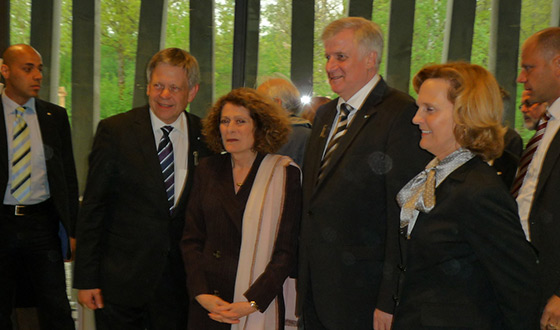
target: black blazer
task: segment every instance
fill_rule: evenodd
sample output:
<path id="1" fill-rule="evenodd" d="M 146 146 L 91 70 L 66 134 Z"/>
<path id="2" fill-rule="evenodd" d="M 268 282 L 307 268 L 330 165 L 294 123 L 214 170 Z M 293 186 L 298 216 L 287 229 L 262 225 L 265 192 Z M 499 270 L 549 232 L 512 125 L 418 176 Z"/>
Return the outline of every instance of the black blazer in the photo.
<path id="1" fill-rule="evenodd" d="M 560 197 L 560 131 L 557 132 L 548 149 L 542 166 L 529 217 L 529 224 L 531 240 L 539 252 L 539 276 L 543 290 L 543 305 L 552 294 L 560 295 L 560 209 L 559 205 Z"/>
<path id="2" fill-rule="evenodd" d="M 526 239 L 520 224 L 515 202 L 496 172 L 479 158 L 475 157 L 449 175 L 436 189 L 436 205 L 430 213 L 420 213 L 410 237 L 406 240 L 406 228 L 402 232 L 402 257 L 403 261 L 401 281 L 402 291 L 395 315 L 393 329 L 420 329 L 433 327 L 471 329 L 513 329 L 526 330 L 539 328 L 538 306 L 539 290 L 536 278 L 537 257 L 532 247 Z"/>
<path id="3" fill-rule="evenodd" d="M 223 154 L 204 159 L 196 173 L 192 194 L 188 204 L 184 235 L 181 244 L 187 275 L 188 288 L 191 301 L 189 309 L 189 329 L 230 329 L 231 325 L 215 322 L 208 317 L 208 312 L 194 298 L 200 294 L 214 294 L 229 302 L 233 301 L 238 262 L 242 239 L 243 214 L 259 167 L 265 155 L 259 154 L 240 190 L 235 195 L 230 154 Z M 279 303 L 282 303 L 282 284 L 296 266 L 297 250 L 297 240 L 301 215 L 301 195 L 300 170 L 293 166 L 287 166 L 286 171 L 285 195 L 284 206 L 272 257 L 266 269 L 244 294 L 248 301 L 255 301 L 261 310 L 266 310 L 274 298 L 279 296 Z M 281 320 L 284 320 L 283 305 L 279 310 Z"/>
<path id="4" fill-rule="evenodd" d="M 395 197 L 400 188 L 422 169 L 431 157 L 428 153 L 419 148 L 420 130 L 411 122 L 417 108 L 411 97 L 390 87 L 381 79 L 358 111 L 332 157 L 322 180 L 317 182 L 322 155 L 336 112 L 337 99 L 318 109 L 304 160 L 303 211 L 300 241 L 298 292 L 298 311 L 301 315 L 303 303 L 311 288 L 318 317 L 326 327 L 334 329 L 371 329 L 373 313 L 376 307 L 392 314 L 394 306 L 393 295 L 396 288 L 396 282 L 391 271 L 398 261 L 398 223 L 399 209 Z"/>
<path id="5" fill-rule="evenodd" d="M 35 99 L 35 104 L 44 150 L 51 198 L 61 223 L 69 236 L 74 237 L 76 220 L 78 212 L 79 194 L 71 138 L 71 132 L 67 114 L 65 109 L 56 105 L 39 99 Z M 8 155 L 8 143 L 6 135 L 6 127 L 2 102 L 0 102 L 0 190 L 3 197 L 9 180 Z M 68 246 L 66 258 L 70 256 L 70 250 L 68 242 L 63 242 L 64 246 Z"/>
<path id="6" fill-rule="evenodd" d="M 77 251 L 75 269 L 74 287 L 78 289 L 100 288 L 105 299 L 117 304 L 134 307 L 144 304 L 152 294 L 169 258 L 177 290 L 185 291 L 185 276 L 179 249 L 179 243 L 184 223 L 185 208 L 198 158 L 209 154 L 201 138 L 199 118 L 186 112 L 189 136 L 188 174 L 183 192 L 172 216 L 169 215 L 167 197 L 165 190 L 150 118 L 149 108 L 145 106 L 101 121 L 98 127 L 89 159 L 90 164 L 87 183 L 77 225 Z"/>

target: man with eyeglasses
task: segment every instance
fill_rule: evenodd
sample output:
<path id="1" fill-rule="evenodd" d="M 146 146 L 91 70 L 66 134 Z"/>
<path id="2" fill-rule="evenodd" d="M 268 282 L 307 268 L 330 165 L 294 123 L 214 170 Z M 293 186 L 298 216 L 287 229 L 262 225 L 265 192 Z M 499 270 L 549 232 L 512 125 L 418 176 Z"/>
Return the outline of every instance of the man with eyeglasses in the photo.
<path id="1" fill-rule="evenodd" d="M 103 120 L 99 123 L 89 160 L 89 174 L 77 226 L 77 248 L 74 287 L 79 289 L 78 297 L 81 304 L 95 311 L 97 329 L 186 329 L 188 301 L 184 269 L 179 244 L 184 224 L 185 205 L 199 157 L 209 154 L 200 136 L 200 118 L 184 111 L 196 95 L 199 87 L 199 69 L 196 59 L 186 51 L 176 48 L 167 48 L 155 54 L 148 65 L 147 73 L 149 82 L 147 89 L 150 104 Z"/>

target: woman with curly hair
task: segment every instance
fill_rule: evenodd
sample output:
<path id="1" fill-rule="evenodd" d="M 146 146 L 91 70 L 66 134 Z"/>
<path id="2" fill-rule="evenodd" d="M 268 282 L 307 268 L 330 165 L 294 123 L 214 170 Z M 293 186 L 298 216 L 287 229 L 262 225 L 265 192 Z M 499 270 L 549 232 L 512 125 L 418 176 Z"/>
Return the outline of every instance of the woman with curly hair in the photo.
<path id="1" fill-rule="evenodd" d="M 502 101 L 497 82 L 487 70 L 479 66 L 466 63 L 449 63 L 425 67 L 416 74 L 413 83 L 418 95 L 417 103 L 419 108 L 413 120 L 422 132 L 420 146 L 435 156 L 425 169 L 402 188 L 397 197 L 401 210 L 401 236 L 400 295 L 394 317 L 393 329 L 538 329 L 538 293 L 536 269 L 537 258 L 522 230 L 514 200 L 496 172 L 486 162 L 500 156 L 503 150 Z"/>
<path id="2" fill-rule="evenodd" d="M 201 160 L 195 176 L 193 189 L 187 210 L 186 223 L 181 246 L 187 274 L 187 285 L 191 299 L 189 314 L 189 329 L 284 329 L 285 324 L 283 287 L 288 277 L 295 269 L 301 207 L 301 196 L 300 171 L 290 158 L 272 154 L 287 141 L 290 130 L 290 122 L 285 112 L 271 100 L 250 88 L 239 88 L 220 98 L 212 108 L 203 123 L 203 133 L 210 148 L 221 154 Z"/>

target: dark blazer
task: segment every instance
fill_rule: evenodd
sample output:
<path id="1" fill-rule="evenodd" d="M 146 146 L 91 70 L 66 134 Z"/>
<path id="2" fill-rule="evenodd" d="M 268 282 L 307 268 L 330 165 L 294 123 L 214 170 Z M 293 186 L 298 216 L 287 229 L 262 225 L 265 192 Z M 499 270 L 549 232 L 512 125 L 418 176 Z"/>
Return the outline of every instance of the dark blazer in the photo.
<path id="1" fill-rule="evenodd" d="M 504 150 L 501 156 L 493 161 L 493 166 L 508 188 L 512 185 L 516 175 L 519 161 L 523 150 L 523 141 L 519 134 L 514 130 L 508 127 L 505 135 L 504 136 Z"/>
<path id="2" fill-rule="evenodd" d="M 172 216 L 170 215 L 150 117 L 149 108 L 145 106 L 101 121 L 98 127 L 89 159 L 90 164 L 87 183 L 77 225 L 77 252 L 75 268 L 74 287 L 78 289 L 100 288 L 105 300 L 123 306 L 140 306 L 148 301 L 161 277 L 168 259 L 178 292 L 184 291 L 186 296 L 184 269 L 179 249 L 179 244 L 184 224 L 185 208 L 198 158 L 209 154 L 200 136 L 200 121 L 198 117 L 184 112 L 187 117 L 189 137 L 188 172 L 183 192 Z"/>
<path id="3" fill-rule="evenodd" d="M 560 130 L 552 140 L 542 166 L 529 217 L 529 224 L 531 241 L 537 249 L 539 253 L 539 277 L 543 290 L 543 305 L 552 294 L 560 295 L 560 209 L 559 205 L 560 197 Z"/>
<path id="4" fill-rule="evenodd" d="M 325 327 L 332 329 L 371 329 L 373 313 L 376 307 L 392 314 L 394 306 L 393 294 L 396 289 L 396 282 L 391 271 L 398 261 L 398 226 L 399 208 L 395 198 L 399 189 L 415 175 L 423 169 L 431 157 L 428 153 L 419 148 L 420 130 L 411 121 L 417 109 L 411 97 L 390 87 L 381 79 L 358 111 L 332 157 L 322 180 L 317 182 L 322 155 L 336 112 L 337 100 L 331 101 L 318 109 L 304 160 L 303 204 L 298 283 L 298 311 L 301 315 L 304 300 L 311 289 L 317 315 Z"/>
<path id="5" fill-rule="evenodd" d="M 52 201 L 60 221 L 68 236 L 75 237 L 75 225 L 78 213 L 79 195 L 71 138 L 71 132 L 67 114 L 65 109 L 56 105 L 39 99 L 35 99 L 35 106 L 41 134 L 46 162 L 49 187 Z M 8 159 L 8 143 L 6 135 L 6 127 L 2 102 L 0 102 L 0 190 L 3 198 L 9 178 Z M 68 242 L 62 242 L 67 248 L 66 257 L 70 257 L 70 248 Z"/>
<path id="6" fill-rule="evenodd" d="M 230 154 L 224 154 L 203 159 L 195 177 L 193 191 L 188 205 L 184 235 L 181 244 L 187 275 L 188 288 L 191 299 L 189 310 L 189 329 L 230 329 L 230 325 L 216 322 L 210 319 L 207 312 L 194 298 L 201 294 L 214 294 L 229 302 L 233 301 L 238 262 L 242 239 L 243 214 L 258 169 L 265 155 L 259 153 L 251 170 L 239 191 L 235 195 Z M 282 304 L 282 284 L 296 266 L 298 232 L 301 215 L 301 195 L 300 170 L 293 166 L 287 166 L 286 177 L 284 206 L 272 257 L 265 271 L 249 288 L 244 294 L 248 301 L 255 301 L 261 310 L 266 310 L 276 296 Z M 284 320 L 282 307 L 280 310 L 280 320 Z"/>
<path id="7" fill-rule="evenodd" d="M 515 202 L 495 172 L 479 158 L 475 157 L 451 173 L 436 189 L 436 205 L 430 213 L 420 213 L 410 237 L 406 240 L 406 228 L 402 232 L 402 291 L 395 315 L 393 329 L 419 329 L 437 327 L 449 329 L 513 329 L 526 330 L 539 328 L 538 306 L 539 290 L 536 278 L 537 256 L 526 239 L 520 224 Z"/>

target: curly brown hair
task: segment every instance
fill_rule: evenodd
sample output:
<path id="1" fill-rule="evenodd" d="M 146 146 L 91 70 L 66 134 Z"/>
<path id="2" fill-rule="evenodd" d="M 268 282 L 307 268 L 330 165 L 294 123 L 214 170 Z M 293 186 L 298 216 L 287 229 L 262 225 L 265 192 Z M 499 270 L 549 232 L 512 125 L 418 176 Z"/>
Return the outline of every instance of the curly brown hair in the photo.
<path id="1" fill-rule="evenodd" d="M 448 99 L 454 105 L 453 118 L 455 123 L 454 135 L 458 143 L 481 157 L 486 161 L 498 158 L 502 154 L 504 146 L 504 136 L 506 129 L 501 125 L 503 109 L 503 104 L 499 86 L 492 74 L 481 66 L 462 62 L 450 62 L 452 63 L 429 65 L 424 67 L 413 77 L 413 84 L 415 91 L 419 91 L 421 85 L 428 79 L 443 79 L 449 82 Z"/>
<path id="2" fill-rule="evenodd" d="M 255 142 L 252 149 L 257 152 L 262 153 L 272 153 L 278 150 L 281 146 L 287 142 L 291 129 L 290 121 L 286 112 L 269 98 L 265 96 L 253 89 L 244 87 L 233 90 L 219 99 L 210 110 L 203 122 L 202 134 L 204 135 L 209 148 L 218 153 L 224 151 L 220 129 L 220 122 L 222 109 L 228 103 L 246 108 L 254 122 L 254 138 Z"/>

